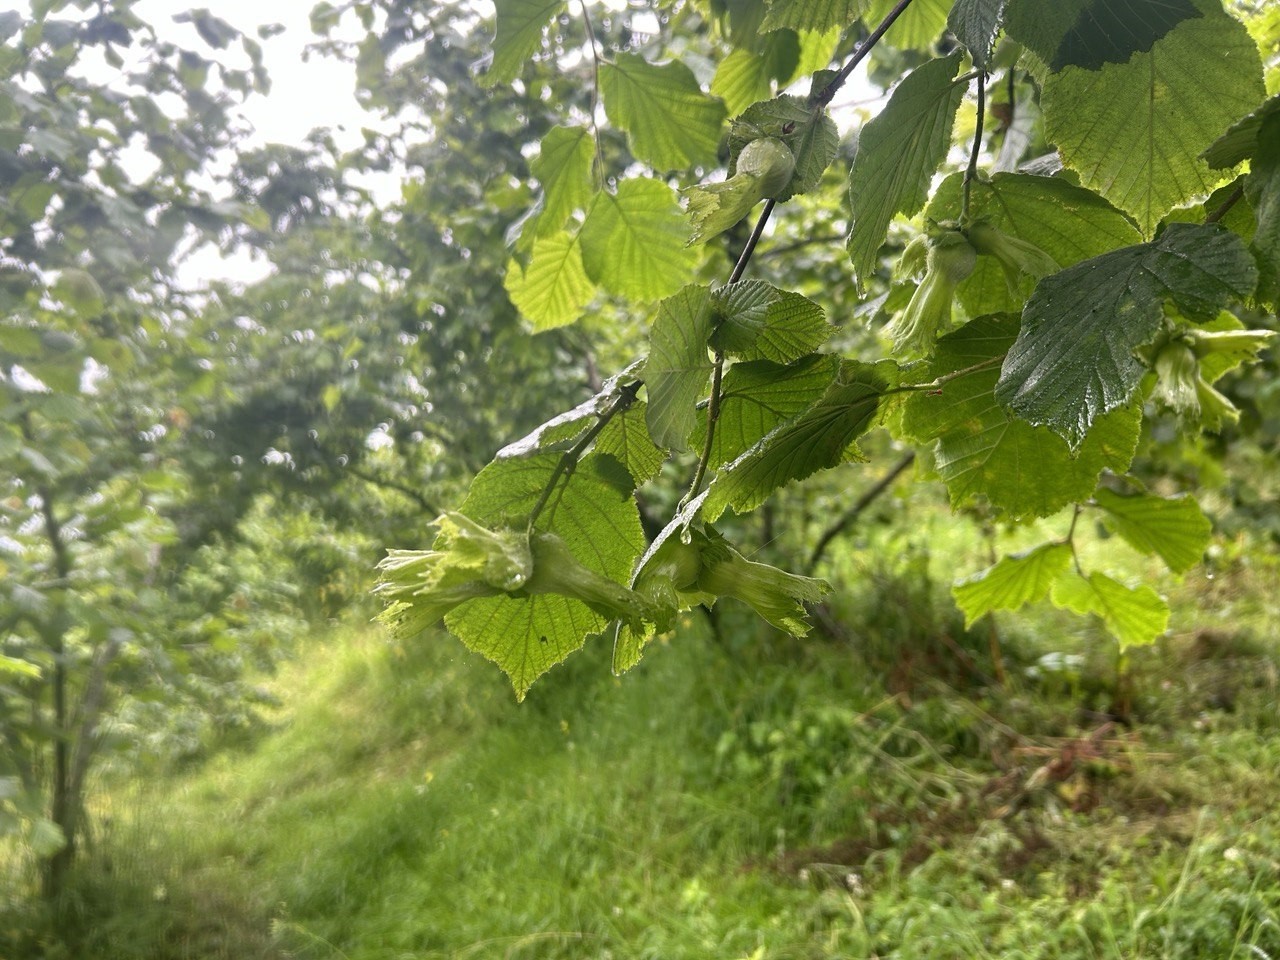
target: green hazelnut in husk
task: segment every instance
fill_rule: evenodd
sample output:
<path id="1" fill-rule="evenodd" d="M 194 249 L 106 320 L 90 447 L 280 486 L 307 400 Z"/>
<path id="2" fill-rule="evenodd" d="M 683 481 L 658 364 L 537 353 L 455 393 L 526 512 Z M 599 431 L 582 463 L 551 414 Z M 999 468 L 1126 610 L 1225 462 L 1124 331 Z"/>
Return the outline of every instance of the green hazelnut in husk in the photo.
<path id="1" fill-rule="evenodd" d="M 972 273 L 976 264 L 977 252 L 958 229 L 942 229 L 928 239 L 925 274 L 905 310 L 886 326 L 886 333 L 893 339 L 895 352 L 911 356 L 927 356 L 932 353 L 937 340 L 951 325 L 953 303 L 958 285 Z"/>

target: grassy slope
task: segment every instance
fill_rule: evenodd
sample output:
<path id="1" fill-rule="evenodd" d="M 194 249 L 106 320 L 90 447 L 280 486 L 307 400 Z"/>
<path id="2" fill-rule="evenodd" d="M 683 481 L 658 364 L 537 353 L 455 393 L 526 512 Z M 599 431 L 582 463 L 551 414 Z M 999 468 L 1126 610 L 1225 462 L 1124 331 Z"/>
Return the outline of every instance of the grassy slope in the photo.
<path id="1" fill-rule="evenodd" d="M 1098 728 L 1108 698 L 1105 655 L 1068 670 L 1026 670 L 1040 654 L 1089 651 L 1048 618 L 1036 629 L 1053 640 L 1008 640 L 1012 689 L 994 694 L 982 684 L 986 636 L 968 637 L 915 586 L 864 569 L 860 587 L 841 598 L 851 645 L 779 640 L 730 615 L 717 642 L 700 618 L 621 681 L 609 677 L 603 643 L 553 673 L 518 707 L 496 672 L 446 639 L 406 652 L 368 628 L 316 648 L 277 683 L 288 704 L 273 733 L 249 751 L 221 753 L 203 767 L 146 788 L 113 786 L 100 813 L 110 819 L 79 879 L 65 945 L 34 917 L 19 918 L 0 957 L 191 958 L 614 958 L 622 960 L 859 958 L 1280 957 L 1280 749 L 1276 643 L 1224 632 L 1185 637 L 1138 661 L 1136 730 Z M 1185 605 L 1209 584 L 1192 576 L 1180 594 Z M 19 947 L 24 923 L 44 945 Z M 1253 612 L 1254 634 L 1275 625 Z"/>

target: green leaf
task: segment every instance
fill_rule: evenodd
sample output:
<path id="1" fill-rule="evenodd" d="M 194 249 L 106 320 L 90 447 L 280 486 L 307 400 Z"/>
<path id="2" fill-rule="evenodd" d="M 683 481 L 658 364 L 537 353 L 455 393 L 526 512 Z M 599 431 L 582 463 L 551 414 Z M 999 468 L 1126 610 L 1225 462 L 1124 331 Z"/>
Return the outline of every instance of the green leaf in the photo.
<path id="1" fill-rule="evenodd" d="M 1259 138 L 1264 124 L 1270 117 L 1280 115 L 1280 95 L 1270 98 L 1260 107 L 1237 122 L 1204 151 L 1202 158 L 1212 167 L 1218 169 L 1229 169 L 1254 156 L 1259 147 Z"/>
<path id="2" fill-rule="evenodd" d="M 834 28 L 844 29 L 858 19 L 866 10 L 869 0 L 770 0 L 767 13 L 761 26 L 762 32 L 787 28 L 797 31 L 809 31 L 824 32 Z"/>
<path id="3" fill-rule="evenodd" d="M 648 429 L 645 402 L 636 402 L 632 407 L 614 416 L 597 437 L 594 447 L 596 453 L 612 456 L 626 468 L 637 486 L 656 478 L 666 458 L 665 452 L 653 442 Z"/>
<path id="4" fill-rule="evenodd" d="M 786 189 L 772 195 L 780 202 L 815 189 L 835 156 L 839 143 L 837 126 L 824 111 L 816 110 L 805 98 L 789 95 L 783 96 L 753 104 L 732 122 L 729 138 L 731 166 L 735 164 L 740 153 L 749 143 L 762 137 L 771 137 L 781 140 L 793 154 L 795 165 L 791 181 Z"/>
<path id="5" fill-rule="evenodd" d="M 559 231 L 573 211 L 587 208 L 592 196 L 591 165 L 595 150 L 591 132 L 584 127 L 559 126 L 552 129 L 542 138 L 539 155 L 530 164 L 531 173 L 541 182 L 543 193 L 543 209 L 538 221 L 538 234 L 545 234 Z"/>
<path id="6" fill-rule="evenodd" d="M 1280 108 L 1261 123 L 1251 163 L 1251 171 L 1245 183 L 1245 194 L 1254 212 L 1256 228 L 1250 245 L 1260 267 L 1258 299 L 1275 307 L 1280 303 Z"/>
<path id="7" fill-rule="evenodd" d="M 1082 262 L 1042 281 L 1025 307 L 1021 332 L 1006 358 L 996 390 L 996 398 L 1030 423 L 1047 425 L 1077 449 L 1096 418 L 1129 402 L 1146 368 L 1134 352 L 1154 339 L 1163 321 L 1162 302 L 1169 298 L 1192 319 L 1212 319 L 1223 305 L 1250 295 L 1257 280 L 1256 266 L 1240 239 L 1220 226 L 1173 223 L 1156 241 L 1128 247 Z"/>
<path id="8" fill-rule="evenodd" d="M 711 94 L 722 99 L 729 115 L 735 115 L 756 101 L 768 98 L 772 93 L 772 73 L 769 64 L 764 57 L 744 47 L 732 49 L 720 62 L 710 86 Z"/>
<path id="9" fill-rule="evenodd" d="M 1063 179 L 1016 173 L 998 173 L 989 180 L 978 179 L 972 184 L 970 214 L 975 220 L 983 219 L 1004 233 L 1036 245 L 1062 268 L 1121 247 L 1138 243 L 1143 238 L 1130 219 L 1098 195 Z M 1011 295 L 1000 265 L 991 257 L 979 257 L 975 271 L 958 286 L 958 299 L 970 316 L 1021 310 L 1024 300 Z M 963 174 L 956 173 L 941 183 L 925 214 L 936 222 L 960 218 Z"/>
<path id="10" fill-rule="evenodd" d="M 833 27 L 824 32 L 806 31 L 800 32 L 800 54 L 795 76 L 806 77 L 827 69 L 830 65 L 842 35 L 842 28 Z"/>
<path id="11" fill-rule="evenodd" d="M 990 364 L 946 382 L 937 392 L 914 392 L 904 404 L 900 428 L 905 436 L 923 443 L 935 439 L 934 466 L 947 488 L 954 508 L 983 496 L 996 508 L 1016 518 L 1049 516 L 1068 504 L 1091 496 L 1103 468 L 1123 472 L 1132 458 L 1140 434 L 1141 410 L 1136 405 L 1116 410 L 1100 420 L 1076 454 L 1058 434 L 1011 417 L 993 395 L 999 373 L 998 362 L 1016 336 L 1018 325 L 1016 315 L 983 316 L 938 341 L 936 354 L 922 377 L 926 382 L 983 364 Z"/>
<path id="12" fill-rule="evenodd" d="M 524 64 L 542 45 L 543 29 L 566 5 L 565 0 L 496 0 L 496 32 L 493 44 L 493 59 L 489 70 L 480 77 L 481 86 L 490 87 L 513 80 L 519 73 Z"/>
<path id="13" fill-rule="evenodd" d="M 618 395 L 611 382 L 603 390 L 587 400 L 539 425 L 523 437 L 504 446 L 495 456 L 497 460 L 528 456 L 551 450 L 568 450 L 600 414 Z"/>
<path id="14" fill-rule="evenodd" d="M 1064 163 L 1079 174 L 1083 184 L 1135 216 L 1145 235 L 1150 236 L 1163 216 L 1176 206 L 1215 187 L 1219 179 L 1199 157 L 1231 123 L 1255 107 L 1265 95 L 1257 50 L 1245 27 L 1212 2 L 1215 12 L 1182 22 L 1146 52 L 1134 54 L 1125 64 L 1109 63 L 1097 71 L 1070 66 L 1045 78 L 1042 99 L 1047 140 L 1057 144 Z"/>
<path id="15" fill-rule="evenodd" d="M 735 363 L 725 375 L 722 384 L 720 412 L 709 461 L 711 467 L 718 467 L 736 458 L 780 425 L 798 417 L 820 400 L 833 381 L 839 369 L 839 360 L 835 356 L 814 354 L 785 366 L 766 360 Z M 702 448 L 706 435 L 706 418 L 702 415 L 694 441 L 695 448 Z"/>
<path id="16" fill-rule="evenodd" d="M 1192 0 L 1058 0 L 1050 5 L 1037 0 L 1010 0 L 1006 28 L 1011 37 L 1029 48 L 1055 72 L 1072 65 L 1096 71 L 1108 63 L 1125 63 L 1136 53 L 1149 51 L 1154 44 L 1184 20 L 1203 16 Z"/>
<path id="17" fill-rule="evenodd" d="M 1119 642 L 1122 649 L 1150 644 L 1167 629 L 1170 610 L 1164 600 L 1149 586 L 1129 588 L 1103 573 L 1094 572 L 1086 579 L 1072 572 L 1055 581 L 1049 594 L 1055 606 L 1081 615 L 1094 614 L 1101 618 L 1106 628 Z"/>
<path id="18" fill-rule="evenodd" d="M 744 47 L 735 48 L 719 63 L 709 91 L 723 100 L 729 115 L 737 115 L 754 103 L 772 97 L 775 83 L 784 84 L 795 74 L 800 58 L 800 41 L 796 34 L 789 31 L 774 33 L 758 45 L 760 49 L 755 50 Z"/>
<path id="19" fill-rule="evenodd" d="M 1016 610 L 1028 603 L 1039 600 L 1047 595 L 1054 580 L 1067 569 L 1072 555 L 1070 545 L 1062 543 L 1048 543 L 1025 552 L 1001 558 L 994 566 L 956 582 L 951 591 L 965 618 L 965 625 L 968 629 L 985 614 L 998 610 Z"/>
<path id="20" fill-rule="evenodd" d="M 708 352 L 708 340 L 714 328 L 710 293 L 704 286 L 690 285 L 660 304 L 651 330 L 649 355 L 644 372 L 648 400 L 647 421 L 654 442 L 669 449 L 683 452 L 696 421 L 696 405 L 703 396 L 713 367 Z"/>
<path id="21" fill-rule="evenodd" d="M 1138 551 L 1159 556 L 1174 573 L 1183 573 L 1201 561 L 1210 541 L 1213 526 L 1192 496 L 1165 498 L 1145 494 L 1125 496 L 1104 488 L 1096 492 L 1095 501 L 1107 514 L 1105 523 Z"/>
<path id="22" fill-rule="evenodd" d="M 728 507 L 740 514 L 753 510 L 766 500 L 772 492 L 793 481 L 803 479 L 820 470 L 831 468 L 856 455 L 854 440 L 869 428 L 877 412 L 879 400 L 888 385 L 888 373 L 897 369 L 890 363 L 872 365 L 849 361 L 817 404 L 795 420 L 782 424 L 721 470 L 710 487 L 702 510 L 706 519 L 714 522 Z"/>
<path id="23" fill-rule="evenodd" d="M 104 308 L 104 294 L 96 279 L 86 271 L 78 268 L 66 268 L 62 272 L 52 289 L 52 294 L 80 317 L 90 319 L 99 316 Z"/>
<path id="24" fill-rule="evenodd" d="M 886 42 L 898 49 L 907 49 L 931 51 L 945 28 L 952 0 L 915 0 L 892 25 L 886 35 Z M 898 0 L 871 0 L 866 20 L 869 24 L 876 24 L 883 20 L 896 4 Z"/>
<path id="25" fill-rule="evenodd" d="M 11 677 L 17 677 L 31 679 L 39 679 L 42 671 L 38 665 L 23 659 L 10 657 L 0 653 L 0 676 L 7 675 Z"/>
<path id="26" fill-rule="evenodd" d="M 549 236 L 537 238 L 534 242 L 529 264 L 523 269 L 515 260 L 509 264 L 504 284 L 512 302 L 539 332 L 572 323 L 578 319 L 584 306 L 592 299 L 594 288 L 585 271 L 579 237 L 560 232 Z"/>
<path id="27" fill-rule="evenodd" d="M 587 635 L 601 631 L 608 621 L 583 602 L 560 595 L 539 593 L 527 597 L 501 596 L 471 600 L 446 617 L 448 628 L 473 650 L 494 661 L 509 676 L 520 700 L 537 677 L 581 647 Z M 620 584 L 625 582 L 644 542 L 636 506 L 608 469 L 613 458 L 586 457 L 563 483 L 554 508 L 548 507 L 539 519 L 538 528 L 557 535 L 580 564 Z M 556 454 L 543 454 L 532 458 L 492 463 L 477 475 L 460 512 L 489 526 L 522 522 L 529 514 L 560 459 Z"/>
<path id="28" fill-rule="evenodd" d="M 746 360 L 768 359 L 783 365 L 813 352 L 829 338 L 834 329 L 826 320 L 821 307 L 799 294 L 780 290 L 763 281 L 751 280 L 721 287 L 712 293 L 712 302 L 717 321 L 711 344 L 729 355 Z"/>
<path id="29" fill-rule="evenodd" d="M 975 66 L 982 68 L 989 64 L 996 36 L 1001 26 L 1006 0 L 956 0 L 948 16 L 947 25 L 952 33 L 968 50 Z"/>
<path id="30" fill-rule="evenodd" d="M 600 85 L 609 122 L 627 132 L 633 155 L 660 171 L 682 169 L 697 165 L 711 166 L 715 164 L 726 111 L 723 104 L 702 91 L 692 71 L 681 62 L 651 65 L 640 54 L 622 53 L 612 62 L 600 66 Z"/>
<path id="31" fill-rule="evenodd" d="M 588 277 L 612 293 L 631 300 L 654 300 L 674 293 L 690 275 L 698 256 L 686 246 L 689 229 L 674 193 L 664 182 L 646 178 L 622 180 L 616 194 L 598 193 L 580 234 L 583 263 Z"/>
<path id="32" fill-rule="evenodd" d="M 932 178 L 949 150 L 954 119 L 966 87 L 954 81 L 962 57 L 956 52 L 949 57 L 928 62 L 910 73 L 895 89 L 884 109 L 861 132 L 850 176 L 850 192 L 853 214 L 847 245 L 858 285 L 863 285 L 876 267 L 879 251 L 895 214 L 913 215 L 926 203 Z"/>
<path id="33" fill-rule="evenodd" d="M 18 325 L 17 318 L 8 318 L 0 323 L 0 352 L 19 359 L 39 356 L 44 348 L 39 328 Z"/>

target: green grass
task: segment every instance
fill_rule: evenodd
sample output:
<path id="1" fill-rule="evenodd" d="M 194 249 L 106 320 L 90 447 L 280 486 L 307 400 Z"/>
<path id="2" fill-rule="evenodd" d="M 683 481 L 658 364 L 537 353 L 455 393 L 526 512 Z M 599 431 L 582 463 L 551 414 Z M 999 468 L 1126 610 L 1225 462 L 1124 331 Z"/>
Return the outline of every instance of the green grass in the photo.
<path id="1" fill-rule="evenodd" d="M 967 632 L 910 550 L 898 564 L 843 561 L 848 586 L 836 601 L 843 636 L 802 642 L 776 636 L 733 609 L 721 613 L 718 638 L 699 614 L 622 680 L 608 676 L 606 643 L 597 643 L 546 678 L 517 706 L 499 673 L 446 637 L 408 649 L 365 627 L 315 645 L 273 683 L 285 706 L 256 745 L 217 752 L 202 766 L 147 783 L 109 782 L 97 796 L 94 843 L 57 918 L 26 902 L 10 902 L 0 922 L 0 958 L 175 960 L 186 958 L 657 960 L 816 960 L 820 958 L 1243 958 L 1280 960 L 1280 768 L 1274 567 L 1267 558 L 1225 558 L 1212 583 L 1194 574 L 1170 598 L 1194 622 L 1202 608 L 1231 607 L 1235 620 L 1173 638 L 1132 658 L 1134 726 L 1105 726 L 1115 658 L 1097 636 L 1044 612 L 1002 621 L 1009 688 L 994 688 L 986 631 Z"/>

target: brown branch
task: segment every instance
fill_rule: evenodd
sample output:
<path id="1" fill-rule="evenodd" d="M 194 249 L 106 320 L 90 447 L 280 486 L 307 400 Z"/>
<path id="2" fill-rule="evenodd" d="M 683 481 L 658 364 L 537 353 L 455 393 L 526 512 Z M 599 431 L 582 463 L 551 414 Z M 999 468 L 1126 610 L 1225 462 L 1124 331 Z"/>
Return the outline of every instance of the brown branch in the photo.
<path id="1" fill-rule="evenodd" d="M 838 520 L 831 524 L 819 539 L 810 555 L 806 568 L 807 574 L 812 575 L 822 558 L 828 545 L 858 520 L 862 513 L 879 497 L 890 488 L 896 479 L 914 462 L 915 454 L 912 450 L 896 463 L 886 475 L 861 495 L 858 499 Z"/>

